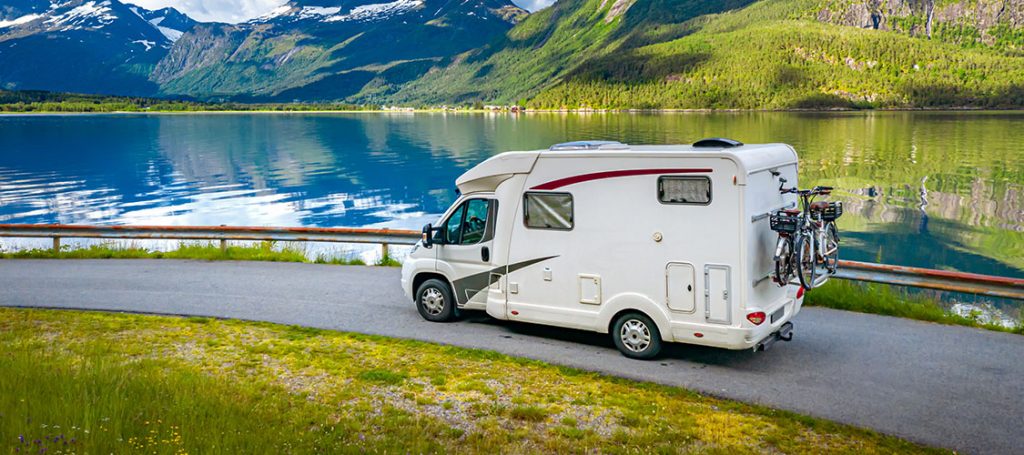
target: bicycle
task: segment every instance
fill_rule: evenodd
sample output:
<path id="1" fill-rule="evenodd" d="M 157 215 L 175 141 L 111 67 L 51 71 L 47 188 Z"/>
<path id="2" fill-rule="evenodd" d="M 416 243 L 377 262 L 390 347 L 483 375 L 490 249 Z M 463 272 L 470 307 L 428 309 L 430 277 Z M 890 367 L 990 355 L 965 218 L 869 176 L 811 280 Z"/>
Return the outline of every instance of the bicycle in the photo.
<path id="1" fill-rule="evenodd" d="M 807 190 L 800 190 L 796 188 L 782 188 L 786 181 L 780 178 L 780 192 L 784 194 L 792 193 L 800 196 L 802 209 L 783 209 L 771 215 L 771 229 L 779 233 L 774 259 L 775 263 L 775 271 L 773 279 L 779 286 L 786 286 L 791 282 L 795 271 L 801 286 L 808 290 L 816 286 L 819 276 L 835 274 L 838 264 L 839 236 L 835 221 L 842 213 L 842 202 L 814 202 L 814 196 L 831 194 L 832 187 L 820 186 Z"/>

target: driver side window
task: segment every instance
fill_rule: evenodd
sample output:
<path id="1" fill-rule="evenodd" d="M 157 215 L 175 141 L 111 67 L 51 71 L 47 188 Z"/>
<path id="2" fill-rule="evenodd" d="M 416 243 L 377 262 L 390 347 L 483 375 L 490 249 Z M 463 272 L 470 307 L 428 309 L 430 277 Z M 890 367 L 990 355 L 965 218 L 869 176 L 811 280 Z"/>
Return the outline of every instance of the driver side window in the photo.
<path id="1" fill-rule="evenodd" d="M 459 244 L 460 242 L 462 221 L 466 206 L 465 202 L 456 209 L 445 223 L 445 238 L 447 243 L 452 244 Z"/>
<path id="2" fill-rule="evenodd" d="M 481 242 L 485 236 L 488 222 L 490 203 L 487 199 L 470 199 L 461 204 L 450 216 L 444 225 L 447 244 L 464 245 L 469 245 Z"/>

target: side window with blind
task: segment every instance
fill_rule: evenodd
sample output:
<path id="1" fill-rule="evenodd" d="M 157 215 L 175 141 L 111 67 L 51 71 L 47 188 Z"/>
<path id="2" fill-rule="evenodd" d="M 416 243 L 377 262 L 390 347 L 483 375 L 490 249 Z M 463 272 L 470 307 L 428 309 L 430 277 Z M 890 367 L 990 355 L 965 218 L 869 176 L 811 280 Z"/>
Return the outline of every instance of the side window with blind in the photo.
<path id="1" fill-rule="evenodd" d="M 661 203 L 672 204 L 708 205 L 711 201 L 711 182 L 709 178 L 703 177 L 661 176 L 658 180 L 658 198 Z"/>
<path id="2" fill-rule="evenodd" d="M 524 193 L 524 222 L 527 228 L 561 230 L 572 230 L 574 225 L 573 198 L 570 193 Z"/>

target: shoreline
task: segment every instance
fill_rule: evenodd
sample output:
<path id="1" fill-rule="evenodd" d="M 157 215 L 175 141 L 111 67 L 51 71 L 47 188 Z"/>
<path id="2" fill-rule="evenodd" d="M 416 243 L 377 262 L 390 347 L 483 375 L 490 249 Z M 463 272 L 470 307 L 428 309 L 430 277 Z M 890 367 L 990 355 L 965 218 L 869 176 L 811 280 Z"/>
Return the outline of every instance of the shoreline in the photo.
<path id="1" fill-rule="evenodd" d="M 960 107 L 948 107 L 946 108 L 889 108 L 855 109 L 840 108 L 832 109 L 526 109 L 516 112 L 505 110 L 475 110 L 471 109 L 459 110 L 427 109 L 397 110 L 276 110 L 270 109 L 248 110 L 203 110 L 187 111 L 165 110 L 112 111 L 0 111 L 0 116 L 93 115 L 225 115 L 252 114 L 441 114 L 494 114 L 517 115 L 546 114 L 726 114 L 753 113 L 790 113 L 835 114 L 887 112 L 962 113 L 1024 113 L 1024 107 L 999 109 Z"/>

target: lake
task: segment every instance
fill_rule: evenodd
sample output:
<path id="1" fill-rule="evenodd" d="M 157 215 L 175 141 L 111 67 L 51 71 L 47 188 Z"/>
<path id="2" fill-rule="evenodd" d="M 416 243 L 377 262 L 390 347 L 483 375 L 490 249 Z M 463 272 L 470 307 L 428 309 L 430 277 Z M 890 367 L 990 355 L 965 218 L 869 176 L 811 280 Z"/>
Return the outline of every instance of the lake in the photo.
<path id="1" fill-rule="evenodd" d="M 637 144 L 690 143 L 702 137 L 724 136 L 750 143 L 785 142 L 794 145 L 800 155 L 801 186 L 833 185 L 847 210 L 839 222 L 844 238 L 842 258 L 1024 278 L 1024 113 L 872 112 L 842 113 L 745 113 L 612 114 L 454 114 L 430 113 L 79 115 L 0 116 L 0 223 L 324 226 L 418 228 L 441 213 L 455 199 L 454 179 L 466 169 L 500 151 L 546 148 L 554 143 L 584 139 L 605 139 Z M 5 239 L 6 248 L 24 245 Z"/>

